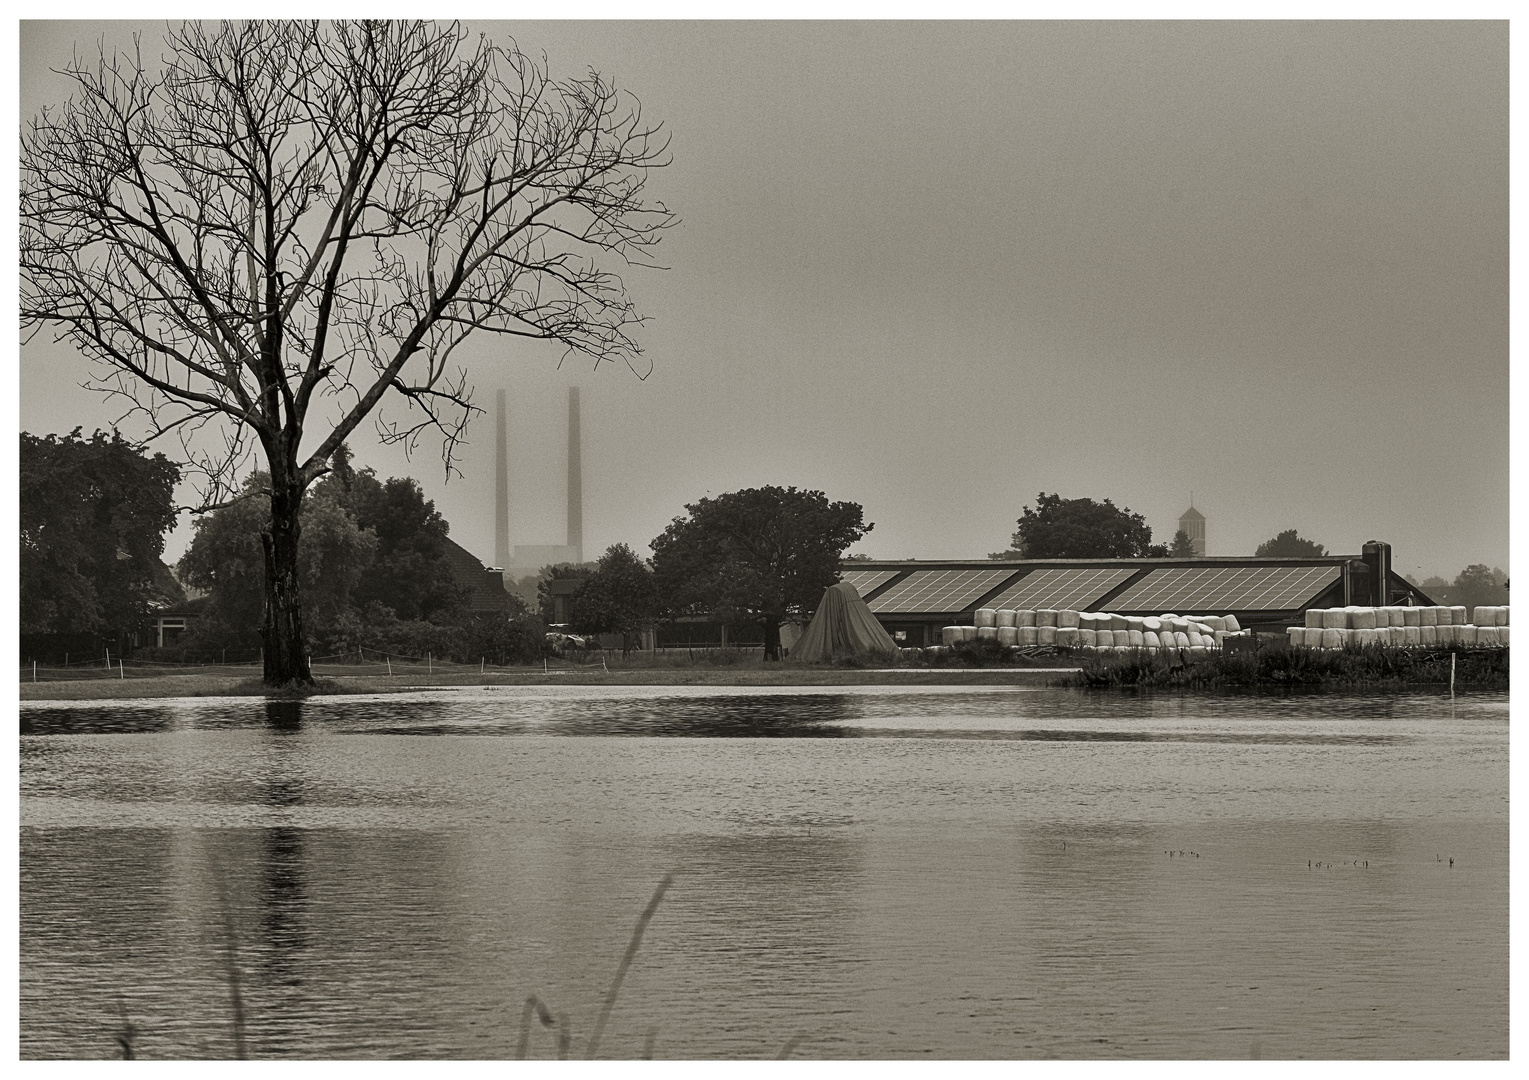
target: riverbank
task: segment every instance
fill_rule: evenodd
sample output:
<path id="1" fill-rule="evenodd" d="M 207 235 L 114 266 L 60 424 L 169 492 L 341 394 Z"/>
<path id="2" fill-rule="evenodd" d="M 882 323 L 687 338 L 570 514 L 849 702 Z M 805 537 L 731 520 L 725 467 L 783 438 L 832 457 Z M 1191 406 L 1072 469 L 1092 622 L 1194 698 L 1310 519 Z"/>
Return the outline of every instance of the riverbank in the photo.
<path id="1" fill-rule="evenodd" d="M 631 686 L 857 686 L 861 685 L 934 686 L 989 685 L 1046 686 L 1077 671 L 1076 667 L 1032 668 L 918 668 L 868 669 L 773 666 L 755 668 L 681 667 L 603 670 L 595 667 L 505 670 L 486 672 L 331 675 L 320 675 L 314 694 L 371 694 L 408 692 L 431 688 L 556 685 Z M 110 679 L 106 678 L 20 683 L 21 701 L 142 699 L 188 697 L 271 696 L 258 679 L 245 674 L 202 673 Z"/>
<path id="2" fill-rule="evenodd" d="M 1085 658 L 1079 670 L 1059 677 L 1053 685 L 1098 688 L 1234 689 L 1241 688 L 1328 688 L 1345 690 L 1392 687 L 1454 686 L 1458 690 L 1507 690 L 1509 685 L 1509 654 L 1507 648 L 1472 648 L 1425 652 L 1413 649 L 1366 646 L 1339 650 L 1267 648 L 1254 653 L 1213 652 L 1201 659 L 1184 661 L 1141 649 Z"/>

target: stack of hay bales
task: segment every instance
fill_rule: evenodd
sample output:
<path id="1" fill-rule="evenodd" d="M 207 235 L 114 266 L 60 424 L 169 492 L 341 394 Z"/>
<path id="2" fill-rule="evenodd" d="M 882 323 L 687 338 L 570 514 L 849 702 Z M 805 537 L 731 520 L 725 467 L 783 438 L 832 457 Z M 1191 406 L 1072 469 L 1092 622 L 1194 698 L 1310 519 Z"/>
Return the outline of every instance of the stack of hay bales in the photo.
<path id="1" fill-rule="evenodd" d="M 949 626 L 942 628 L 942 642 L 947 648 L 970 640 L 991 640 L 1001 645 L 1025 648 L 1048 645 L 1089 653 L 1138 650 L 1184 653 L 1190 656 L 1202 656 L 1221 648 L 1226 637 L 1245 635 L 1234 615 L 1181 617 L 1172 613 L 1154 617 L 1125 616 L 1107 612 L 1092 612 L 1069 609 L 982 609 L 976 609 L 973 626 Z"/>
<path id="2" fill-rule="evenodd" d="M 1466 610 L 1463 606 L 1383 607 L 1348 606 L 1342 608 L 1308 609 L 1305 615 L 1305 626 L 1287 627 L 1287 636 L 1292 647 L 1339 649 L 1349 646 L 1419 647 L 1428 648 L 1463 646 L 1506 646 L 1508 642 L 1507 625 L 1508 607 L 1476 607 L 1473 623 L 1466 623 Z"/>

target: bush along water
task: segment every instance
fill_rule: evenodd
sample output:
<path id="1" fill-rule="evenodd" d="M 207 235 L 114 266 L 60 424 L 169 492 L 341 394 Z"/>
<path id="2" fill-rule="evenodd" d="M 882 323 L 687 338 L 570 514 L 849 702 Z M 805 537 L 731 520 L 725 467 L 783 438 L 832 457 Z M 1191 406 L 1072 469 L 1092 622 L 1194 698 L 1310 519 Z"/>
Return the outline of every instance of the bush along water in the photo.
<path id="1" fill-rule="evenodd" d="M 1203 658 L 1185 661 L 1174 654 L 1134 650 L 1083 657 L 1080 673 L 1060 679 L 1058 684 L 1091 687 L 1233 688 L 1238 687 L 1350 687 L 1380 685 L 1450 685 L 1452 657 L 1456 689 L 1507 689 L 1509 680 L 1508 648 L 1462 648 L 1451 650 L 1422 650 L 1369 645 L 1349 645 L 1339 651 L 1267 646 L 1254 651 L 1212 652 Z"/>

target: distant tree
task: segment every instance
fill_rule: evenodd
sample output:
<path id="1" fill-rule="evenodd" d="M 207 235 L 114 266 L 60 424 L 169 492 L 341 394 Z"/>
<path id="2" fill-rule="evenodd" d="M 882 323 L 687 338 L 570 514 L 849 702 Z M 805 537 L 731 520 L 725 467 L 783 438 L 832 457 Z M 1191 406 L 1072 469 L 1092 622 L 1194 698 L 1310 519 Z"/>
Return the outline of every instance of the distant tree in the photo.
<path id="1" fill-rule="evenodd" d="M 209 594 L 195 636 L 206 644 L 221 642 L 246 648 L 258 645 L 263 606 L 265 565 L 260 536 L 266 512 L 259 499 L 242 499 L 198 519 L 192 541 L 177 567 L 185 582 Z M 340 497 L 343 492 L 334 484 L 321 484 L 310 494 L 299 549 L 299 574 L 314 632 L 322 633 L 332 628 L 355 603 L 357 587 L 370 568 L 378 547 L 376 534 L 359 526 Z M 245 480 L 245 491 L 259 492 L 268 481 L 263 473 L 254 472 Z"/>
<path id="2" fill-rule="evenodd" d="M 1131 513 L 1128 508 L 1117 508 L 1109 498 L 1099 504 L 1090 498 L 1064 499 L 1058 494 L 1047 495 L 1042 491 L 1034 508 L 1026 506 L 1011 540 L 1011 548 L 1027 559 L 1079 558 L 1133 558 L 1167 554 L 1166 546 L 1151 544 L 1151 530 L 1141 515 Z"/>
<path id="3" fill-rule="evenodd" d="M 629 652 L 633 637 L 652 624 L 658 613 L 658 596 L 653 571 L 624 544 L 610 546 L 597 563 L 595 572 L 585 580 L 573 597 L 571 616 L 574 632 L 580 634 L 621 634 L 623 654 Z"/>
<path id="4" fill-rule="evenodd" d="M 1192 539 L 1183 529 L 1176 531 L 1174 536 L 1168 548 L 1168 556 L 1176 558 L 1185 558 L 1194 557 L 1196 553 Z"/>
<path id="5" fill-rule="evenodd" d="M 584 581 L 593 575 L 597 568 L 597 563 L 586 562 L 582 563 L 564 563 L 550 564 L 541 568 L 537 575 L 535 592 L 538 613 L 549 623 L 557 623 L 555 594 L 552 589 L 552 582 L 562 580 L 571 580 Z"/>
<path id="6" fill-rule="evenodd" d="M 1460 573 L 1453 582 L 1454 602 L 1470 608 L 1480 605 L 1499 605 L 1508 603 L 1508 589 L 1499 583 L 1492 570 L 1483 564 L 1472 564 Z"/>
<path id="7" fill-rule="evenodd" d="M 74 58 L 62 72 L 74 95 L 28 123 L 20 144 L 20 315 L 25 333 L 46 329 L 68 339 L 92 364 L 94 383 L 144 415 L 157 433 L 182 432 L 186 459 L 208 477 L 203 510 L 231 495 L 249 454 L 259 453 L 265 473 L 264 681 L 310 683 L 298 564 L 304 498 L 339 444 L 370 417 L 385 438 L 410 444 L 434 428 L 448 470 L 474 405 L 458 347 L 469 337 L 496 334 L 556 342 L 595 361 L 637 362 L 637 313 L 620 276 L 625 267 L 642 266 L 674 217 L 643 194 L 649 170 L 667 164 L 666 139 L 634 99 L 595 72 L 556 82 L 540 59 L 452 25 L 417 21 L 250 20 L 171 27 L 158 46 Z M 390 402 L 405 413 L 382 416 Z"/>
<path id="8" fill-rule="evenodd" d="M 21 434 L 19 462 L 19 603 L 21 633 L 86 633 L 116 636 L 129 632 L 147 615 L 150 602 L 158 593 L 165 533 L 176 523 L 173 494 L 181 470 L 162 454 L 149 455 L 141 445 L 98 431 L 87 441 L 76 427 L 68 436 Z"/>
<path id="9" fill-rule="evenodd" d="M 1299 558 L 1320 557 L 1327 554 L 1326 549 L 1320 544 L 1301 538 L 1295 529 L 1288 529 L 1277 534 L 1274 538 L 1259 545 L 1255 552 L 1255 557 Z"/>
<path id="10" fill-rule="evenodd" d="M 871 561 L 871 556 L 863 553 L 852 553 L 844 556 L 844 562 L 854 562 Z"/>
<path id="11" fill-rule="evenodd" d="M 452 621 L 462 614 L 470 592 L 456 579 L 445 551 L 450 526 L 412 477 L 394 477 L 380 483 L 370 468 L 352 473 L 348 486 L 338 474 L 334 478 L 334 497 L 348 507 L 358 527 L 376 534 L 376 551 L 372 562 L 355 587 L 355 602 L 362 606 L 374 601 L 393 611 L 399 620 Z M 316 490 L 331 491 L 327 478 Z"/>
<path id="12" fill-rule="evenodd" d="M 788 619 L 801 620 L 816 607 L 827 587 L 838 581 L 844 551 L 872 530 L 873 525 L 864 523 L 862 506 L 848 502 L 830 502 L 823 492 L 769 486 L 733 492 L 687 505 L 688 517 L 675 518 L 662 535 L 652 541 L 653 566 L 663 607 L 671 614 L 704 614 L 759 623 L 763 629 L 766 659 L 780 659 L 780 625 Z"/>

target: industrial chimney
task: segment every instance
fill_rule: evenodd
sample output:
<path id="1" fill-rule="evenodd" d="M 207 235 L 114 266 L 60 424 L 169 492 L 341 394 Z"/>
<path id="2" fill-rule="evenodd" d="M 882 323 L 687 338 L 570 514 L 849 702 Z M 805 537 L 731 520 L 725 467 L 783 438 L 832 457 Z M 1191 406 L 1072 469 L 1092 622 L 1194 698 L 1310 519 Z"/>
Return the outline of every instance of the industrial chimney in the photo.
<path id="1" fill-rule="evenodd" d="M 573 563 L 583 563 L 582 500 L 581 447 L 579 401 L 579 391 L 577 386 L 569 388 L 568 408 L 567 495 L 567 543 Z"/>
<path id="2" fill-rule="evenodd" d="M 496 471 L 495 563 L 502 568 L 509 567 L 512 556 L 509 537 L 508 502 L 507 425 L 506 397 L 504 389 L 499 389 L 497 395 Z"/>

